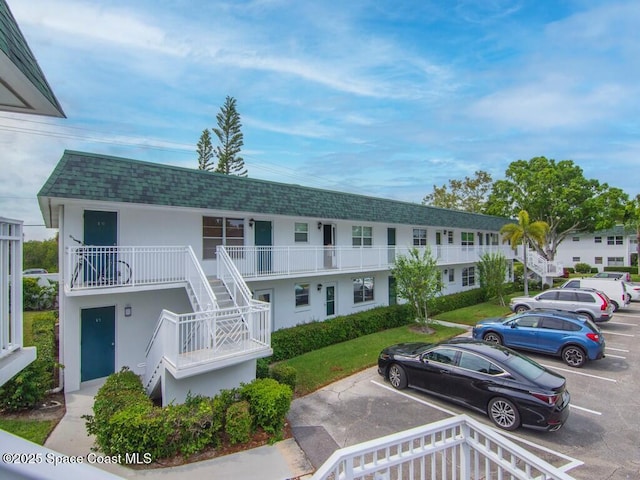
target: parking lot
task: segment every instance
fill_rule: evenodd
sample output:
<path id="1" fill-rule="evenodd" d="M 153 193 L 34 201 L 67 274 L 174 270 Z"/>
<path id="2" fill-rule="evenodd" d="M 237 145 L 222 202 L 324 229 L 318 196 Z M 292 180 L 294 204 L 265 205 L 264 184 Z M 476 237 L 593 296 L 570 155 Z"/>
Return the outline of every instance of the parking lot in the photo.
<path id="1" fill-rule="evenodd" d="M 579 369 L 569 367 L 558 358 L 528 353 L 531 358 L 565 376 L 571 396 L 571 415 L 564 427 L 556 432 L 539 432 L 523 429 L 510 433 L 502 433 L 551 463 L 564 469 L 577 479 L 640 479 L 640 303 L 636 302 L 616 313 L 611 321 L 600 325 L 606 341 L 606 358 L 592 362 Z M 289 418 L 297 439 L 313 463 L 321 462 L 333 450 L 428 423 L 464 412 L 487 425 L 492 425 L 488 417 L 414 390 L 396 391 L 377 374 L 376 368 L 370 368 L 293 402 Z"/>

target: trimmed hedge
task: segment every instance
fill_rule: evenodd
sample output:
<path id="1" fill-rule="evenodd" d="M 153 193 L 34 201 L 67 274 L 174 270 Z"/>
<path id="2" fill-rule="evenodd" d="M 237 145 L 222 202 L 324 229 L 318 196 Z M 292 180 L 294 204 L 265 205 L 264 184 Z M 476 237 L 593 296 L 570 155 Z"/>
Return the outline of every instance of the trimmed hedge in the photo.
<path id="1" fill-rule="evenodd" d="M 286 416 L 292 399 L 291 388 L 272 379 L 258 380 L 234 390 L 224 390 L 214 397 L 188 396 L 184 404 L 156 408 L 146 394 L 139 377 L 125 367 L 121 371 L 111 375 L 97 393 L 93 409 L 94 415 L 84 416 L 88 433 L 96 436 L 96 449 L 108 455 L 121 455 L 124 460 L 130 452 L 144 452 L 146 462 L 179 455 L 190 456 L 210 447 L 218 447 L 226 437 L 233 443 L 248 441 L 255 428 L 260 427 L 275 439 L 281 438 Z"/>
<path id="2" fill-rule="evenodd" d="M 56 345 L 55 340 L 55 333 L 56 315 L 51 312 L 35 315 L 32 324 L 32 342 L 37 350 L 37 357 L 34 361 L 0 388 L 0 409 L 14 411 L 32 408 L 46 398 L 47 392 L 54 387 L 54 371 L 57 364 L 55 352 Z"/>
<path id="3" fill-rule="evenodd" d="M 379 307 L 345 316 L 336 317 L 332 319 L 302 324 L 289 328 L 278 330 L 272 333 L 271 342 L 274 353 L 270 360 L 274 362 L 285 360 L 337 343 L 347 341 L 365 335 L 407 324 L 412 322 L 408 305 L 396 305 L 387 307 Z"/>
<path id="4" fill-rule="evenodd" d="M 336 317 L 332 319 L 307 323 L 279 330 L 272 333 L 271 341 L 273 356 L 266 359 L 259 359 L 257 367 L 257 378 L 265 378 L 269 376 L 268 364 L 292 358 L 311 351 L 373 333 L 414 323 L 411 306 L 407 304 L 375 308 L 345 316 Z M 475 305 L 484 302 L 486 293 L 482 288 L 434 298 L 429 304 L 428 309 L 430 316 L 464 307 Z"/>

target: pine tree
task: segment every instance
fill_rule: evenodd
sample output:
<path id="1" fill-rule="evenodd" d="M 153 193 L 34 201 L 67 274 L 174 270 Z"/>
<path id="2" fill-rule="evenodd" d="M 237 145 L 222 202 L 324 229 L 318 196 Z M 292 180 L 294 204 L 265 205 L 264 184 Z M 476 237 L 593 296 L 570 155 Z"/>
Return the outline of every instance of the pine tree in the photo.
<path id="1" fill-rule="evenodd" d="M 211 141 L 211 136 L 209 130 L 205 129 L 202 133 L 199 140 L 197 145 L 198 161 L 198 168 L 201 170 L 206 170 L 208 171 L 214 168 L 212 161 L 213 155 L 213 147 Z"/>
<path id="2" fill-rule="evenodd" d="M 241 127 L 240 116 L 236 109 L 236 100 L 232 97 L 227 96 L 225 102 L 217 116 L 216 116 L 218 127 L 212 129 L 220 141 L 220 145 L 215 148 L 214 155 L 218 158 L 218 162 L 215 172 L 231 175 L 247 176 L 247 172 L 243 158 L 238 155 L 243 145 L 243 135 L 241 131 Z"/>

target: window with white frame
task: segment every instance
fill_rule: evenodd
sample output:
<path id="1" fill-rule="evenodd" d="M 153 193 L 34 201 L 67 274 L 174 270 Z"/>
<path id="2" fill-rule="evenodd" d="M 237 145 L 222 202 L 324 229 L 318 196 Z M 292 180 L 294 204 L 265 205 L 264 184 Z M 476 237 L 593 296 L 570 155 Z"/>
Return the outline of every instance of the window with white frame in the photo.
<path id="1" fill-rule="evenodd" d="M 203 259 L 212 259 L 216 258 L 216 249 L 218 245 L 237 246 L 244 246 L 244 220 L 236 218 L 214 217 L 204 217 L 202 222 L 203 228 L 202 232 L 203 238 Z"/>
<path id="2" fill-rule="evenodd" d="M 594 263 L 597 264 L 603 264 L 603 257 L 595 257 L 594 259 Z"/>
<path id="3" fill-rule="evenodd" d="M 454 232 L 450 230 L 447 233 L 447 243 L 449 244 L 453 244 L 454 242 Z"/>
<path id="4" fill-rule="evenodd" d="M 491 241 L 491 245 L 499 245 L 499 234 L 497 233 L 491 233 L 490 236 Z"/>
<path id="5" fill-rule="evenodd" d="M 607 265 L 610 266 L 624 266 L 624 258 L 622 257 L 607 257 Z"/>
<path id="6" fill-rule="evenodd" d="M 580 241 L 580 237 L 574 236 L 573 238 L 572 236 L 572 241 L 574 242 L 578 242 Z"/>
<path id="7" fill-rule="evenodd" d="M 610 245 L 623 245 L 623 236 L 608 236 L 607 239 L 607 244 Z"/>
<path id="8" fill-rule="evenodd" d="M 474 233 L 472 232 L 461 232 L 461 245 L 464 246 L 473 246 L 474 244 Z"/>
<path id="9" fill-rule="evenodd" d="M 362 278 L 353 278 L 353 284 L 354 304 L 372 301 L 374 300 L 374 277 L 364 277 Z"/>
<path id="10" fill-rule="evenodd" d="M 303 283 L 301 284 L 295 284 L 295 306 L 300 307 L 309 306 L 309 297 L 310 283 Z"/>
<path id="11" fill-rule="evenodd" d="M 602 238 L 601 236 L 598 236 L 594 237 L 594 243 L 602 243 Z"/>
<path id="12" fill-rule="evenodd" d="M 372 247 L 372 227 L 368 226 L 352 226 L 352 245 L 360 247 Z"/>
<path id="13" fill-rule="evenodd" d="M 572 262 L 579 262 L 581 261 L 579 256 L 576 256 L 572 257 Z"/>
<path id="14" fill-rule="evenodd" d="M 427 231 L 426 229 L 418 228 L 414 228 L 413 231 L 413 245 L 416 246 L 426 246 L 427 244 Z"/>
<path id="15" fill-rule="evenodd" d="M 308 243 L 309 225 L 308 223 L 296 222 L 294 228 L 294 239 L 295 243 Z"/>
<path id="16" fill-rule="evenodd" d="M 449 268 L 448 271 L 448 279 L 449 283 L 454 283 L 455 281 L 455 269 L 453 268 Z"/>
<path id="17" fill-rule="evenodd" d="M 469 267 L 463 268 L 462 273 L 462 285 L 465 286 L 471 286 L 475 285 L 475 267 L 471 266 L 473 267 Z"/>

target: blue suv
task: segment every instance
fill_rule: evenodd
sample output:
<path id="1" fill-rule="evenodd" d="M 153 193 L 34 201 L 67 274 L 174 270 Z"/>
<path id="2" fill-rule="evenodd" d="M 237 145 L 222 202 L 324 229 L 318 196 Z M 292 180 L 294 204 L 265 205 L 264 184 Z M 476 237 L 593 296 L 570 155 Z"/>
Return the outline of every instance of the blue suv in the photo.
<path id="1" fill-rule="evenodd" d="M 536 309 L 518 313 L 513 313 L 501 318 L 491 318 L 479 321 L 473 329 L 473 338 L 504 345 L 510 348 L 528 350 L 551 355 L 560 356 L 567 365 L 574 367 L 581 367 L 589 360 L 595 360 L 604 358 L 605 340 L 597 325 L 589 318 L 583 315 L 561 311 Z"/>

